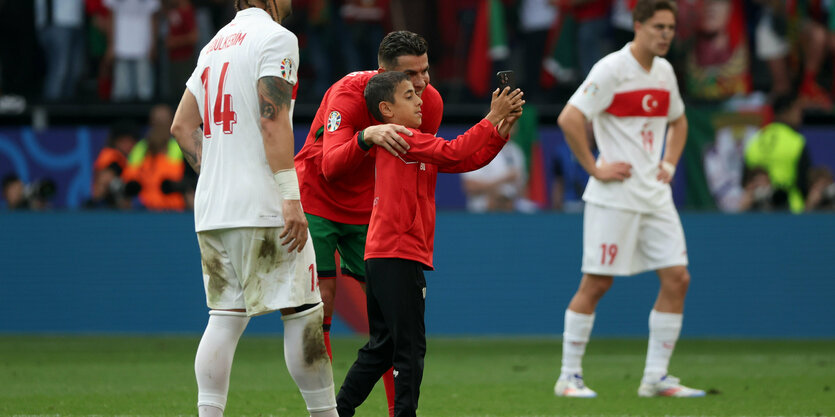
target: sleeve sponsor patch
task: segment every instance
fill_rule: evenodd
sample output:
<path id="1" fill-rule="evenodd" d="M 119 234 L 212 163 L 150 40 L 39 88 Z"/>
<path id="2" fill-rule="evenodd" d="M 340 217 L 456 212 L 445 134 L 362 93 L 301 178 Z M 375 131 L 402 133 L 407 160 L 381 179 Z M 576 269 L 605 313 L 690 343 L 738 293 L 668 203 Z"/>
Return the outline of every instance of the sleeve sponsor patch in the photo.
<path id="1" fill-rule="evenodd" d="M 280 68 L 280 73 L 282 78 L 289 79 L 291 78 L 293 71 L 293 62 L 291 58 L 286 58 L 281 61 Z"/>
<path id="2" fill-rule="evenodd" d="M 342 118 L 341 114 L 337 111 L 333 111 L 328 115 L 327 126 L 327 131 L 332 132 L 338 129 L 341 123 Z"/>

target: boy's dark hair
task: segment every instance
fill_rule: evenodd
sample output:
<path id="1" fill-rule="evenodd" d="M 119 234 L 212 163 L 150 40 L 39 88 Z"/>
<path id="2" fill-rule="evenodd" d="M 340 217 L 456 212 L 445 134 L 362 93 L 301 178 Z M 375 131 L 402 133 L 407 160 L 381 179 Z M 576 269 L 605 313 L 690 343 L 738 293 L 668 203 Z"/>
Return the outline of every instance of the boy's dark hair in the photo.
<path id="1" fill-rule="evenodd" d="M 633 12 L 633 22 L 643 23 L 654 16 L 657 11 L 665 10 L 669 10 L 675 15 L 677 15 L 678 8 L 676 4 L 673 0 L 638 0 Z"/>
<path id="2" fill-rule="evenodd" d="M 364 91 L 364 97 L 368 110 L 377 121 L 384 122 L 383 117 L 379 109 L 379 103 L 384 101 L 393 103 L 395 99 L 394 94 L 397 87 L 401 82 L 410 80 L 405 73 L 397 71 L 386 71 L 373 76 L 369 81 Z"/>
<path id="3" fill-rule="evenodd" d="M 379 65 L 386 69 L 391 69 L 397 65 L 397 59 L 401 56 L 410 55 L 421 56 L 427 53 L 428 47 L 426 40 L 421 36 L 415 33 L 407 31 L 396 31 L 388 33 L 381 42 L 378 52 L 378 57 Z"/>

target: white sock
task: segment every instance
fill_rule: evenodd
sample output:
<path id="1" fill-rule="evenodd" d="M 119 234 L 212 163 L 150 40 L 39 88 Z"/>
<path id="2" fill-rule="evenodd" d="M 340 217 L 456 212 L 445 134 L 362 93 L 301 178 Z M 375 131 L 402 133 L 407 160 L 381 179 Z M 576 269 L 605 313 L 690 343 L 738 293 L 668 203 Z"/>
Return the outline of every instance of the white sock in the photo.
<path id="1" fill-rule="evenodd" d="M 332 367 L 324 342 L 322 326 L 323 314 L 323 308 L 321 302 L 318 306 L 298 313 L 283 316 L 284 324 L 284 347 L 285 361 L 289 372 L 299 388 L 303 398 L 312 417 L 337 417 Z"/>
<path id="2" fill-rule="evenodd" d="M 198 408 L 198 413 L 199 417 L 223 417 L 223 409 L 208 405 L 199 405 Z"/>
<path id="3" fill-rule="evenodd" d="M 593 326 L 595 315 L 582 314 L 567 309 L 565 313 L 564 324 L 561 377 L 565 377 L 576 374 L 582 374 L 582 367 L 581 363 Z"/>
<path id="4" fill-rule="evenodd" d="M 656 381 L 667 374 L 669 362 L 682 327 L 683 314 L 659 312 L 653 309 L 649 316 L 649 338 L 646 362 L 643 379 L 644 382 Z"/>
<path id="5" fill-rule="evenodd" d="M 226 403 L 229 385 L 229 380 L 233 358 L 240 337 L 248 323 L 249 319 L 244 312 L 221 311 L 211 310 L 209 320 L 199 345 L 195 359 L 195 372 L 198 388 L 198 409 L 200 417 L 215 417 L 222 416 Z"/>

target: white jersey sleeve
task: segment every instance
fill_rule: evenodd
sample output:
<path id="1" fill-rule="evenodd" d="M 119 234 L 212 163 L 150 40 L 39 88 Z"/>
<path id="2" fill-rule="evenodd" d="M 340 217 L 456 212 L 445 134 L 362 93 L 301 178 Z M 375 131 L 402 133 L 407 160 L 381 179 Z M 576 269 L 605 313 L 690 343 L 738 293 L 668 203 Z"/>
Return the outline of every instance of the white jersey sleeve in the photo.
<path id="1" fill-rule="evenodd" d="M 670 103 L 667 120 L 672 121 L 676 120 L 683 115 L 685 110 L 683 101 L 678 87 L 678 83 L 673 68 L 668 62 L 664 61 L 667 65 L 670 77 L 672 81 L 669 87 L 670 91 Z"/>
<path id="2" fill-rule="evenodd" d="M 293 85 L 297 84 L 298 76 L 299 50 L 296 36 L 288 32 L 282 33 L 275 33 L 265 39 L 265 43 L 258 60 L 258 78 L 273 76 L 281 78 Z"/>
<path id="3" fill-rule="evenodd" d="M 604 111 L 612 102 L 614 95 L 616 80 L 606 61 L 604 60 L 595 64 L 584 82 L 569 99 L 568 103 L 580 110 L 585 116 L 589 120 L 593 119 L 596 115 Z"/>

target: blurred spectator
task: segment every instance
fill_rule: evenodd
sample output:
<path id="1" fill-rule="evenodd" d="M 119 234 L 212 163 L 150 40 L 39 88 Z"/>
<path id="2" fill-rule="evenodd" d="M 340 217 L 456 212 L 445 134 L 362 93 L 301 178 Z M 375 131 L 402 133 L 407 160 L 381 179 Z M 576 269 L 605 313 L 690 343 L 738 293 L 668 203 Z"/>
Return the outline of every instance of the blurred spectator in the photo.
<path id="1" fill-rule="evenodd" d="M 760 167 L 747 170 L 743 185 L 743 192 L 739 202 L 739 211 L 771 211 L 775 209 L 781 209 L 785 210 L 785 200 L 779 198 L 775 199 L 775 193 L 770 180 L 768 172 L 764 169 Z"/>
<path id="2" fill-rule="evenodd" d="M 541 100 L 540 76 L 549 32 L 557 17 L 557 8 L 552 4 L 554 0 L 520 0 L 519 19 L 521 42 L 524 52 L 524 68 L 520 82 L 520 86 L 526 92 L 526 101 L 537 101 Z"/>
<path id="3" fill-rule="evenodd" d="M 747 143 L 757 132 L 764 122 L 755 114 L 741 114 L 731 113 L 726 117 L 716 118 L 712 121 L 716 130 L 715 141 L 704 149 L 703 158 L 706 181 L 710 192 L 719 209 L 724 212 L 734 212 L 748 210 L 742 202 L 747 192 L 744 182 L 745 169 L 744 156 Z"/>
<path id="4" fill-rule="evenodd" d="M 789 8 L 795 7 L 793 11 L 800 18 L 801 40 L 799 49 L 803 54 L 803 74 L 800 89 L 800 98 L 804 107 L 817 108 L 824 110 L 831 110 L 833 104 L 828 91 L 818 83 L 818 77 L 826 58 L 835 48 L 835 39 L 829 29 L 829 13 L 828 6 L 821 1 L 807 1 L 805 2 L 792 2 Z"/>
<path id="5" fill-rule="evenodd" d="M 35 6 L 37 35 L 46 60 L 46 75 L 43 93 L 44 99 L 53 101 L 69 99 L 73 96 L 83 69 L 84 43 L 84 5 L 83 0 L 63 0 L 59 1 L 41 0 L 35 0 Z"/>
<path id="6" fill-rule="evenodd" d="M 691 96 L 702 99 L 717 100 L 727 99 L 735 95 L 748 93 L 750 89 L 750 65 L 744 15 L 741 0 L 705 0 L 697 2 L 679 2 L 679 16 L 696 16 L 696 19 L 680 19 L 681 26 L 679 39 L 686 54 L 685 78 L 687 87 L 687 93 Z"/>
<path id="7" fill-rule="evenodd" d="M 186 208 L 183 192 L 183 183 L 185 168 L 182 153 L 176 141 L 170 135 L 170 129 L 173 119 L 172 109 L 166 105 L 156 105 L 150 111 L 150 127 L 146 136 L 136 144 L 128 155 L 126 169 L 121 176 L 127 187 L 139 187 L 138 198 L 141 205 L 150 210 L 172 210 L 181 211 Z"/>
<path id="8" fill-rule="evenodd" d="M 577 40 L 578 46 L 577 53 L 579 68 L 582 73 L 581 78 L 585 78 L 594 64 L 606 55 L 613 51 L 610 39 L 611 35 L 609 16 L 612 0 L 560 0 L 563 6 L 563 10 L 570 10 L 577 22 Z"/>
<path id="9" fill-rule="evenodd" d="M 341 58 L 346 52 L 346 48 L 339 38 L 341 25 L 336 6 L 328 0 L 305 0 L 294 3 L 294 16 L 300 16 L 302 21 L 305 42 L 301 45 L 309 60 L 302 59 L 302 65 L 312 70 L 312 78 L 309 84 L 301 84 L 313 86 L 300 88 L 299 93 L 307 91 L 312 93 L 311 101 L 318 102 L 338 75 L 348 72 L 347 68 L 343 69 L 340 65 Z M 372 67 L 361 69 L 366 70 L 377 69 L 376 59 Z M 373 48 L 376 55 L 377 49 Z"/>
<path id="10" fill-rule="evenodd" d="M 131 122 L 123 121 L 115 124 L 111 129 L 106 146 L 101 150 L 94 163 L 93 170 L 93 182 L 91 192 L 91 197 L 83 206 L 87 208 L 127 209 L 131 207 L 131 199 L 136 196 L 140 189 L 135 183 L 130 187 L 126 187 L 121 177 L 127 165 L 127 156 L 138 141 L 137 127 Z"/>
<path id="11" fill-rule="evenodd" d="M 467 199 L 467 210 L 478 213 L 492 211 L 510 212 L 514 211 L 531 212 L 535 210 L 535 205 L 525 198 L 525 187 L 527 183 L 527 179 L 524 154 L 520 146 L 513 141 L 509 141 L 489 164 L 477 170 L 460 174 Z"/>
<path id="12" fill-rule="evenodd" d="M 785 11 L 785 7 L 782 0 L 757 0 L 762 6 L 761 15 L 756 25 L 755 35 L 756 54 L 757 58 L 767 63 L 771 80 L 771 92 L 773 96 L 788 94 L 791 88 L 791 78 L 788 61 L 790 49 L 788 37 L 788 21 Z"/>
<path id="13" fill-rule="evenodd" d="M 111 95 L 113 62 L 112 57 L 108 55 L 108 51 L 111 47 L 112 21 L 112 17 L 109 9 L 104 5 L 103 0 L 86 0 L 86 13 L 89 21 L 88 34 L 88 57 L 94 70 L 96 81 L 96 88 L 98 97 L 103 100 L 109 100 Z"/>
<path id="14" fill-rule="evenodd" d="M 810 166 L 810 159 L 805 139 L 797 130 L 802 122 L 802 112 L 797 96 L 785 95 L 776 98 L 773 105 L 775 120 L 763 128 L 752 137 L 745 148 L 745 164 L 748 171 L 745 184 L 760 187 L 764 185 L 759 182 L 755 182 L 752 173 L 757 173 L 756 168 L 760 168 L 767 172 L 773 192 L 771 199 L 772 206 L 776 209 L 789 209 L 794 213 L 804 212 L 805 198 L 808 193 L 808 184 L 807 177 Z"/>
<path id="15" fill-rule="evenodd" d="M 809 191 L 806 202 L 806 211 L 830 211 L 835 210 L 835 181 L 831 170 L 827 167 L 823 166 L 813 167 L 809 172 Z"/>
<path id="16" fill-rule="evenodd" d="M 634 39 L 634 30 L 632 12 L 636 4 L 636 0 L 613 0 L 613 5 L 611 13 L 612 37 L 615 49 L 618 49 Z"/>
<path id="17" fill-rule="evenodd" d="M 2 182 L 2 194 L 6 207 L 10 210 L 42 210 L 50 208 L 51 204 L 50 200 L 55 195 L 56 189 L 55 183 L 50 179 L 46 179 L 35 181 L 27 185 L 13 172 L 4 176 Z"/>
<path id="18" fill-rule="evenodd" d="M 2 193 L 5 207 L 10 210 L 26 209 L 26 203 L 24 193 L 25 188 L 23 183 L 17 175 L 12 173 L 4 176 L 2 180 Z"/>
<path id="19" fill-rule="evenodd" d="M 160 8 L 160 0 L 104 0 L 104 4 L 112 11 L 113 23 L 111 27 L 113 40 L 108 51 L 108 58 L 113 57 L 114 66 L 112 100 L 117 101 L 128 101 L 137 99 L 145 101 L 149 101 L 153 96 L 154 90 L 154 82 L 152 61 L 156 53 L 154 36 L 157 32 L 156 28 L 157 22 L 155 15 Z"/>
<path id="20" fill-rule="evenodd" d="M 40 79 L 44 71 L 43 54 L 37 42 L 37 34 L 35 28 L 35 20 L 34 1 L 0 1 L 0 39 L 14 40 L 3 43 L 0 49 L 0 95 L 8 95 L 15 94 L 24 96 L 28 98 L 35 97 L 42 87 Z"/>
<path id="21" fill-rule="evenodd" d="M 340 9 L 340 15 L 343 21 L 351 47 L 345 49 L 348 60 L 348 71 L 367 70 L 374 69 L 378 66 L 377 57 L 377 52 L 386 30 L 383 23 L 388 21 L 390 14 L 390 7 L 389 0 L 345 0 Z"/>
<path id="22" fill-rule="evenodd" d="M 562 140 L 557 147 L 555 156 L 552 162 L 554 176 L 551 194 L 553 209 L 568 212 L 582 212 L 584 205 L 582 196 L 589 179 L 589 175 L 579 163 L 566 142 Z M 587 129 L 590 145 L 595 159 L 598 153 L 591 129 Z"/>
<path id="23" fill-rule="evenodd" d="M 168 59 L 168 97 L 174 99 L 179 99 L 185 89 L 185 83 L 193 71 L 196 64 L 195 59 L 195 49 L 198 38 L 198 32 L 194 9 L 190 0 L 166 0 L 167 11 L 166 18 L 168 28 L 165 42 Z"/>

